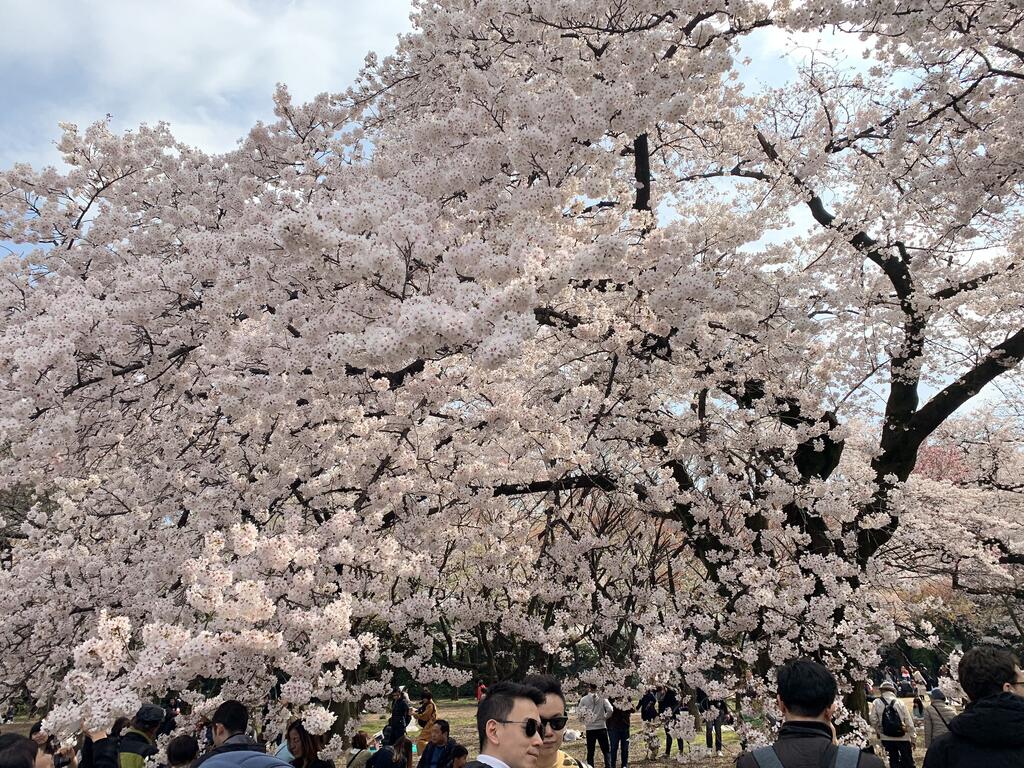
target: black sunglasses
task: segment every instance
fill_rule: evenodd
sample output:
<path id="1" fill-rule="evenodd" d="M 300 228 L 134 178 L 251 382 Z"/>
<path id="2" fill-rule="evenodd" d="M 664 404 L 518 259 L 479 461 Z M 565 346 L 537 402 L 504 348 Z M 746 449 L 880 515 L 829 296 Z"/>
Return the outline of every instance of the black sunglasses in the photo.
<path id="1" fill-rule="evenodd" d="M 522 725 L 526 736 L 531 737 L 535 736 L 540 731 L 544 729 L 543 721 L 539 722 L 537 719 L 529 718 L 523 721 L 499 720 L 494 721 L 503 724 L 517 724 Z"/>
<path id="2" fill-rule="evenodd" d="M 569 717 L 563 715 L 548 718 L 541 717 L 540 722 L 543 730 L 549 728 L 554 731 L 562 731 L 567 725 Z"/>

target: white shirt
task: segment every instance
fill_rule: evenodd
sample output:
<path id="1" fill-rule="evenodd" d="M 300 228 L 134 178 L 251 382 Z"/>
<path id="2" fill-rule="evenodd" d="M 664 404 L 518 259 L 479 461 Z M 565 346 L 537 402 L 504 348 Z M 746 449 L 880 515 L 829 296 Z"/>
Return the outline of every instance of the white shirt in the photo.
<path id="1" fill-rule="evenodd" d="M 476 759 L 478 761 L 494 768 L 510 768 L 505 762 L 494 756 L 483 754 L 479 754 Z"/>

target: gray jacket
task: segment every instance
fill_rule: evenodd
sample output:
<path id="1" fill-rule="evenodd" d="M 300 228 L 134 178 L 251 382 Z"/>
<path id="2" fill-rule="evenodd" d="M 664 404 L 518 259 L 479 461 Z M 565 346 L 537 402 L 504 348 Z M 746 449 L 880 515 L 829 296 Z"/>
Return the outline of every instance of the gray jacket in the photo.
<path id="1" fill-rule="evenodd" d="M 934 700 L 925 711 L 924 724 L 924 736 L 926 750 L 931 744 L 933 739 L 947 732 L 949 723 L 956 715 L 955 711 L 944 701 Z"/>

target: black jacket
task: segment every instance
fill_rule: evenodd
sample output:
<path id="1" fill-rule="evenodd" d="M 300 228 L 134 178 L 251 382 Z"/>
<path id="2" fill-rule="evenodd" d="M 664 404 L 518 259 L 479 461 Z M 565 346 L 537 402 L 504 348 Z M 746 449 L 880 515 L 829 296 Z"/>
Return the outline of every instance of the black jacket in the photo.
<path id="1" fill-rule="evenodd" d="M 1024 698 L 1005 692 L 978 700 L 949 722 L 949 732 L 934 739 L 925 757 L 924 768 L 1024 768 Z"/>
<path id="2" fill-rule="evenodd" d="M 393 702 L 389 723 L 391 730 L 391 740 L 393 744 L 398 738 L 404 734 L 408 725 L 410 716 L 410 708 L 403 696 Z"/>
<path id="3" fill-rule="evenodd" d="M 457 744 L 453 739 L 449 738 L 448 742 L 443 747 L 439 747 L 432 742 L 428 742 L 417 764 L 417 768 L 430 768 L 433 758 L 435 752 L 440 751 L 440 756 L 437 763 L 437 768 L 445 768 L 453 763 L 452 753 Z"/>
<path id="4" fill-rule="evenodd" d="M 452 755 L 458 743 L 454 738 L 450 738 L 444 746 L 439 746 L 432 741 L 428 741 L 426 748 L 420 758 L 420 762 L 416 764 L 416 768 L 429 768 L 435 752 L 439 750 L 441 755 L 437 762 L 437 768 L 445 768 L 452 765 Z"/>
<path id="5" fill-rule="evenodd" d="M 822 756 L 832 742 L 832 732 L 825 723 L 807 721 L 796 723 L 787 723 L 783 725 L 774 746 L 776 754 L 785 768 L 820 768 Z M 862 753 L 858 764 L 859 768 L 885 768 L 879 756 Z M 737 768 L 758 768 L 758 764 L 750 752 L 745 752 L 737 758 L 736 764 Z"/>
<path id="6" fill-rule="evenodd" d="M 664 695 L 658 703 L 658 713 L 662 714 L 666 712 L 677 714 L 681 708 L 675 689 L 667 689 Z"/>
<path id="7" fill-rule="evenodd" d="M 656 719 L 657 715 L 657 700 L 654 691 L 648 691 L 639 701 L 638 706 L 642 720 L 646 722 Z"/>
<path id="8" fill-rule="evenodd" d="M 79 764 L 83 768 L 118 768 L 119 754 L 119 737 L 113 736 L 108 736 L 94 742 L 87 737 L 83 743 L 82 754 L 82 759 Z"/>

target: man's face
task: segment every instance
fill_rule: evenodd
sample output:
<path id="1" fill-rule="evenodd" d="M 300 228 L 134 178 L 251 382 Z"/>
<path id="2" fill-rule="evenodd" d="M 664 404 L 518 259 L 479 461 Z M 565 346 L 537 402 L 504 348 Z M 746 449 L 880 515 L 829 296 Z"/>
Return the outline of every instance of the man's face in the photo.
<path id="1" fill-rule="evenodd" d="M 487 739 L 484 746 L 486 753 L 494 756 L 506 763 L 511 768 L 536 768 L 539 754 L 544 742 L 538 729 L 531 737 L 526 734 L 526 722 L 532 719 L 538 726 L 540 717 L 537 705 L 528 699 L 517 698 L 511 711 L 503 723 L 492 719 L 487 726 Z"/>
<path id="2" fill-rule="evenodd" d="M 1024 670 L 1018 667 L 1015 667 L 1015 682 L 1009 683 L 1005 683 L 1003 688 L 1005 692 L 1009 692 L 1017 696 L 1024 698 Z"/>
<path id="3" fill-rule="evenodd" d="M 225 726 L 220 723 L 213 723 L 212 728 L 212 733 L 214 745 L 218 747 L 222 745 L 230 736 Z"/>
<path id="4" fill-rule="evenodd" d="M 430 738 L 431 742 L 438 746 L 444 746 L 448 740 L 448 736 L 439 725 L 435 724 L 432 728 Z"/>
<path id="5" fill-rule="evenodd" d="M 465 768 L 468 760 L 468 756 L 460 756 L 454 760 L 452 764 L 452 768 Z"/>
<path id="6" fill-rule="evenodd" d="M 543 742 L 539 752 L 538 765 L 543 768 L 553 765 L 558 751 L 562 745 L 566 724 L 559 721 L 563 726 L 556 730 L 550 722 L 553 719 L 565 717 L 565 701 L 555 693 L 549 693 L 538 709 L 541 720 L 547 724 L 543 737 Z"/>

